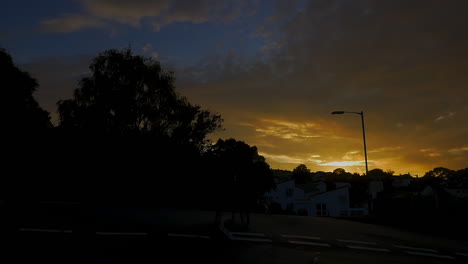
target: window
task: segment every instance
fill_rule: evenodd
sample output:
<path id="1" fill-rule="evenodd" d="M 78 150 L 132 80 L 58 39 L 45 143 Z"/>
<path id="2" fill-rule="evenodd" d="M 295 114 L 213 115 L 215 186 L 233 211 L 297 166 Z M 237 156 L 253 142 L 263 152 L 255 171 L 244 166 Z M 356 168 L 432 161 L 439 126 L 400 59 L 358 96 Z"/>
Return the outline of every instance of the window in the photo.
<path id="1" fill-rule="evenodd" d="M 294 203 L 290 203 L 287 205 L 287 209 L 293 211 L 294 209 Z"/>
<path id="2" fill-rule="evenodd" d="M 286 191 L 286 196 L 289 197 L 293 196 L 293 189 L 292 188 L 288 188 Z"/>
<path id="3" fill-rule="evenodd" d="M 326 204 L 322 203 L 318 204 L 316 204 L 316 215 L 319 216 L 328 216 L 328 213 Z"/>

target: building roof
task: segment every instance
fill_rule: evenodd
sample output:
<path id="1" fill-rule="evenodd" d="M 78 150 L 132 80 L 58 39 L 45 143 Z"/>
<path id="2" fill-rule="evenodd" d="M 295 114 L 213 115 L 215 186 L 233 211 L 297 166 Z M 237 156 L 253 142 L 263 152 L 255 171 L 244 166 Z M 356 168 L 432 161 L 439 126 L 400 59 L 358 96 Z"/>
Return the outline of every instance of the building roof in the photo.
<path id="1" fill-rule="evenodd" d="M 319 187 L 317 186 L 322 182 L 320 181 L 314 181 L 316 182 L 312 182 L 305 184 L 296 184 L 296 187 L 303 189 L 305 193 L 308 193 L 320 191 Z"/>
<path id="2" fill-rule="evenodd" d="M 293 179 L 289 179 L 287 180 L 283 180 L 276 183 L 277 185 L 280 184 L 286 183 L 291 181 L 295 181 Z"/>
<path id="3" fill-rule="evenodd" d="M 348 187 L 350 186 L 346 185 L 335 189 L 323 192 L 315 194 L 309 197 L 314 197 L 320 195 L 331 192 L 342 189 L 346 188 L 350 188 Z"/>

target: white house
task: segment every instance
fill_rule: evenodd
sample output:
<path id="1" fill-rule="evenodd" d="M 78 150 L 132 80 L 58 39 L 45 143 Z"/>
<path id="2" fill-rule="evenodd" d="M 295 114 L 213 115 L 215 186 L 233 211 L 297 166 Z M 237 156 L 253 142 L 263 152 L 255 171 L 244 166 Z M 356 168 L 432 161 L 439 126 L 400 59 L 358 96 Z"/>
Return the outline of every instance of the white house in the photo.
<path id="1" fill-rule="evenodd" d="M 295 203 L 297 199 L 305 199 L 304 193 L 304 189 L 296 186 L 294 180 L 289 180 L 284 182 L 278 183 L 276 185 L 276 190 L 271 191 L 266 194 L 267 199 L 270 203 L 273 202 L 279 203 L 283 210 L 289 209 L 295 212 Z"/>
<path id="2" fill-rule="evenodd" d="M 326 192 L 319 193 L 309 196 L 307 200 L 303 201 L 298 201 L 297 208 L 299 210 L 301 209 L 306 210 L 308 215 L 313 216 L 347 216 L 349 209 L 349 186 L 342 186 L 342 187 Z"/>
<path id="3" fill-rule="evenodd" d="M 305 184 L 303 184 L 295 185 L 299 188 L 303 189 L 305 196 L 305 198 L 309 198 L 309 197 L 318 193 L 326 192 L 327 187 L 325 182 L 323 181 L 314 181 L 316 182 L 312 182 Z"/>
<path id="4" fill-rule="evenodd" d="M 334 217 L 358 215 L 364 215 L 368 214 L 368 208 L 350 208 L 349 193 L 350 183 L 336 183 L 336 189 L 327 191 L 325 182 L 322 181 L 309 183 L 304 185 L 296 185 L 293 180 L 282 182 L 283 183 L 278 183 L 275 190 L 268 193 L 266 195 L 268 201 L 279 203 L 282 209 L 284 210 L 288 209 L 298 214 L 306 214 L 310 216 L 329 216 Z"/>

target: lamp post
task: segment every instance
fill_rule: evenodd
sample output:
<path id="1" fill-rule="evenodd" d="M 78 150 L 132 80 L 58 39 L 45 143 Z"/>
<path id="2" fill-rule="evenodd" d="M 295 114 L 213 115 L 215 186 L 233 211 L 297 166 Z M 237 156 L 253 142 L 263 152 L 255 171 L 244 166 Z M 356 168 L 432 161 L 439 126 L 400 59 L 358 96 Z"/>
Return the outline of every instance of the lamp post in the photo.
<path id="1" fill-rule="evenodd" d="M 365 133 L 364 118 L 364 113 L 363 111 L 359 112 L 340 111 L 335 111 L 330 114 L 344 114 L 346 113 L 357 114 L 361 116 L 362 126 L 363 137 L 364 145 L 365 164 L 366 168 L 366 175 L 368 175 L 368 165 L 367 158 L 366 141 Z"/>

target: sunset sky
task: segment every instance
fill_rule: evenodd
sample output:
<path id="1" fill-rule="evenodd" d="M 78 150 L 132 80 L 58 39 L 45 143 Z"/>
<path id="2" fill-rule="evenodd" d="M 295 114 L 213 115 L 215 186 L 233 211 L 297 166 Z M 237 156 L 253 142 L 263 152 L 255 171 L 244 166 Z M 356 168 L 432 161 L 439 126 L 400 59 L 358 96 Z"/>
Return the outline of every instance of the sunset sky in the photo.
<path id="1" fill-rule="evenodd" d="M 213 139 L 234 137 L 258 148 L 272 168 L 291 169 L 304 162 L 312 171 L 330 171 L 338 167 L 354 172 L 364 172 L 363 145 L 360 116 L 355 114 L 331 115 L 334 110 L 365 111 L 369 168 L 393 169 L 397 173 L 423 174 L 432 168 L 442 166 L 457 170 L 468 166 L 468 1 L 442 0 L 437 1 L 425 0 L 336 0 L 285 1 L 261 0 L 68 0 L 5 0 L 0 11 L 0 45 L 10 53 L 19 67 L 30 72 L 41 84 L 36 96 L 42 107 L 51 112 L 53 120 L 57 120 L 55 103 L 59 100 L 70 98 L 79 78 L 89 72 L 88 67 L 92 58 L 106 49 L 132 47 L 135 53 L 156 58 L 167 68 L 175 71 L 177 90 L 192 102 L 223 115 L 225 131 L 214 134 Z"/>

